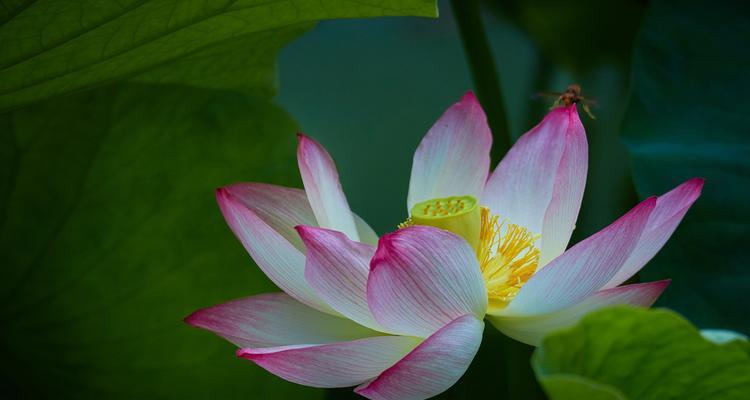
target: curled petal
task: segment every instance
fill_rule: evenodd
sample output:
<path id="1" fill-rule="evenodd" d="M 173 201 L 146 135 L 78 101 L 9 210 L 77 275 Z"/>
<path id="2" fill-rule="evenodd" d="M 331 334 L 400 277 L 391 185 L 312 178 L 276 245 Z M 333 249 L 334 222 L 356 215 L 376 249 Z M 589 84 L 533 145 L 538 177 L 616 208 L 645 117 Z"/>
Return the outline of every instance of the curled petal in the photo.
<path id="1" fill-rule="evenodd" d="M 451 387 L 464 373 L 476 354 L 481 342 L 484 323 L 473 315 L 465 315 L 454 320 L 433 334 L 397 363 L 375 379 L 356 388 L 355 392 L 370 399 L 387 400 L 409 400 L 425 399 L 439 394 Z"/>
<path id="2" fill-rule="evenodd" d="M 564 251 L 571 236 L 580 207 L 587 174 L 587 144 L 584 129 L 574 105 L 552 109 L 541 123 L 519 138 L 491 175 L 482 195 L 482 203 L 490 208 L 493 213 L 542 236 L 538 244 L 541 250 L 540 265 L 544 265 Z"/>
<path id="3" fill-rule="evenodd" d="M 604 287 L 607 288 L 614 287 L 625 281 L 637 272 L 660 250 L 675 230 L 688 210 L 700 195 L 704 182 L 702 178 L 693 178 L 675 188 L 671 191 L 657 198 L 656 205 L 649 218 L 647 225 L 636 246 L 625 263 L 615 275 Z"/>
<path id="4" fill-rule="evenodd" d="M 304 246 L 294 228 L 298 225 L 318 226 L 317 221 L 304 190 L 261 183 L 237 183 L 220 189 L 227 192 L 253 212 L 274 230 L 300 250 L 304 252 Z M 378 240 L 378 236 L 370 226 L 360 216 L 353 214 L 355 225 L 361 242 L 375 246 Z"/>
<path id="5" fill-rule="evenodd" d="M 626 261 L 637 243 L 656 204 L 656 198 L 650 198 L 642 202 L 612 224 L 577 244 L 554 260 L 546 267 L 535 274 L 521 289 L 513 301 L 496 315 L 532 315 L 548 313 L 578 303 L 603 287 Z"/>
<path id="6" fill-rule="evenodd" d="M 350 240 L 343 233 L 326 229 L 303 226 L 297 226 L 299 233 L 307 248 L 307 254 L 305 276 L 308 282 L 329 305 L 343 315 L 365 326 L 379 330 L 383 329 L 374 319 L 369 309 L 367 301 L 367 283 L 370 260 L 375 252 L 375 247 Z"/>
<path id="7" fill-rule="evenodd" d="M 407 204 L 409 212 L 415 203 L 431 199 L 453 196 L 469 195 L 479 198 L 489 172 L 490 159 L 489 154 L 492 142 L 492 136 L 484 113 L 481 106 L 472 92 L 468 92 L 459 102 L 450 107 L 432 127 L 422 140 L 414 155 Z"/>
<path id="8" fill-rule="evenodd" d="M 491 323 L 499 330 L 508 336 L 519 341 L 535 346 L 539 345 L 543 337 L 549 332 L 573 325 L 586 314 L 592 311 L 609 306 L 623 304 L 644 307 L 648 307 L 653 304 L 669 284 L 669 280 L 628 285 L 599 291 L 576 305 L 547 314 L 528 316 L 487 316 Z"/>
<path id="9" fill-rule="evenodd" d="M 294 192 L 283 188 L 266 185 L 249 184 L 218 189 L 216 193 L 217 201 L 226 220 L 231 229 L 263 272 L 279 287 L 294 298 L 316 309 L 336 315 L 337 313 L 322 300 L 304 278 L 304 254 L 295 242 L 302 246 L 297 234 L 289 224 L 304 221 L 309 222 L 302 201 L 294 196 Z M 242 193 L 242 197 L 235 197 L 236 192 Z"/>
<path id="10" fill-rule="evenodd" d="M 483 319 L 487 306 L 487 294 L 475 253 L 464 239 L 448 231 L 424 226 L 411 226 L 383 236 L 373 257 L 367 287 L 368 304 L 376 320 L 387 329 L 402 334 L 424 337 L 428 336 L 459 316 L 470 314 Z"/>
<path id="11" fill-rule="evenodd" d="M 297 345 L 267 348 L 245 348 L 238 350 L 237 356 L 250 360 L 270 372 L 286 380 L 303 385 L 322 388 L 329 388 L 353 386 L 374 378 L 395 363 L 419 344 L 420 339 L 402 336 L 379 336 L 351 341 L 320 345 Z"/>
<path id="12" fill-rule="evenodd" d="M 299 143 L 297 153 L 299 168 L 307 195 L 317 221 L 315 225 L 340 231 L 346 234 L 351 240 L 359 241 L 359 236 L 353 215 L 339 181 L 339 177 L 334 162 L 326 150 L 317 142 L 302 134 L 298 134 Z"/>
<path id="13" fill-rule="evenodd" d="M 186 318 L 185 322 L 193 326 L 208 330 L 241 347 L 263 347 L 293 345 L 301 343 L 316 344 L 331 343 L 358 339 L 376 335 L 374 331 L 365 328 L 347 319 L 320 312 L 301 303 L 284 293 L 268 293 L 240 299 L 198 310 Z"/>
<path id="14" fill-rule="evenodd" d="M 294 228 L 298 225 L 317 225 L 315 217 L 303 190 L 262 183 L 237 183 L 217 190 L 217 198 L 221 207 L 221 199 L 219 193 L 224 197 L 231 196 L 232 199 L 252 212 L 268 226 L 301 251 L 305 250 L 303 244 Z"/>

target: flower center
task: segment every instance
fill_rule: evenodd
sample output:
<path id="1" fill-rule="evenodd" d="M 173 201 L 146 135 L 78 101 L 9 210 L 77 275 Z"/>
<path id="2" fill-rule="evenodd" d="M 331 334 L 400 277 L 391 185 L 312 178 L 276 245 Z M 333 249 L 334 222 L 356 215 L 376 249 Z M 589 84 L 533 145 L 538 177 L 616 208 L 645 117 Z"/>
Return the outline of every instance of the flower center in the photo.
<path id="1" fill-rule="evenodd" d="M 411 216 L 405 223 L 400 226 L 413 224 L 431 226 L 450 231 L 462 237 L 477 251 L 480 239 L 481 217 L 480 208 L 476 199 L 471 196 L 454 196 L 450 197 L 434 199 L 418 203 L 413 206 L 411 210 Z"/>
<path id="2" fill-rule="evenodd" d="M 536 271 L 538 265 L 540 250 L 533 245 L 540 238 L 527 229 L 500 219 L 497 215 L 492 215 L 488 208 L 479 206 L 477 200 L 471 196 L 455 196 L 444 198 L 434 199 L 418 203 L 411 208 L 411 215 L 399 228 L 414 225 L 426 225 L 448 230 L 462 237 L 475 249 L 483 277 L 487 288 L 490 309 L 502 309 L 514 298 L 521 288 Z"/>

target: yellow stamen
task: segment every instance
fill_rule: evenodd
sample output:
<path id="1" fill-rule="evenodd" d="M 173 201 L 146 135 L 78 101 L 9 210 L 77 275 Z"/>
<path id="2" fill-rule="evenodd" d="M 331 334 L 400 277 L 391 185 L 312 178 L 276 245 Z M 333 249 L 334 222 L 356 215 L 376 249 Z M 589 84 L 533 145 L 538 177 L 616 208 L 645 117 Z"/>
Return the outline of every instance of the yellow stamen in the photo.
<path id="1" fill-rule="evenodd" d="M 398 229 L 402 229 L 411 226 L 415 225 L 414 224 L 411 217 L 408 217 L 405 221 L 398 224 L 397 227 Z"/>
<path id="2" fill-rule="evenodd" d="M 503 308 L 512 300 L 521 288 L 536 271 L 539 259 L 539 250 L 534 246 L 534 242 L 540 238 L 534 235 L 525 228 L 499 220 L 498 216 L 491 214 L 488 208 L 481 207 L 481 224 L 479 249 L 477 254 L 483 276 L 487 286 L 490 308 Z"/>

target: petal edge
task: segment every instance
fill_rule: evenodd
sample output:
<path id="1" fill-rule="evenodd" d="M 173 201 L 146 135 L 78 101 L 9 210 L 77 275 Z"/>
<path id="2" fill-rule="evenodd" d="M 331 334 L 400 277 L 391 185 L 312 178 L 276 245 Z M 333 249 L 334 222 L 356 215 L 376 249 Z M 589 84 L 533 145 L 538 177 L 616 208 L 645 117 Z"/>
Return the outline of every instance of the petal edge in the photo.
<path id="1" fill-rule="evenodd" d="M 635 284 L 601 290 L 583 301 L 573 306 L 548 314 L 532 316 L 510 317 L 494 316 L 488 315 L 488 319 L 495 327 L 506 335 L 514 339 L 533 346 L 538 346 L 546 333 L 573 325 L 587 313 L 607 306 L 623 304 L 644 307 L 650 307 L 668 286 L 671 280 L 663 280 L 652 282 Z"/>
<path id="2" fill-rule="evenodd" d="M 216 190 L 216 198 L 225 219 L 231 229 L 260 268 L 279 288 L 298 300 L 321 311 L 334 315 L 339 315 L 322 300 L 304 278 L 304 255 L 297 247 L 264 221 L 261 217 L 241 202 L 225 188 Z"/>
<path id="3" fill-rule="evenodd" d="M 455 319 L 428 338 L 402 359 L 375 379 L 356 388 L 354 392 L 370 399 L 379 400 L 408 400 L 425 399 L 439 394 L 451 387 L 465 372 L 478 350 L 481 343 L 484 323 L 470 314 Z"/>
<path id="4" fill-rule="evenodd" d="M 413 205 L 419 202 L 435 198 L 469 195 L 479 198 L 489 173 L 490 161 L 489 155 L 492 144 L 492 137 L 483 109 L 471 91 L 465 94 L 459 102 L 452 105 L 434 124 L 421 141 L 414 155 L 407 199 L 407 212 L 410 212 Z"/>
<path id="5" fill-rule="evenodd" d="M 650 216 L 646 227 L 634 250 L 624 264 L 604 287 L 609 288 L 617 286 L 628 279 L 636 273 L 650 261 L 666 243 L 690 208 L 700 195 L 704 184 L 704 178 L 692 178 L 668 192 L 658 197 L 655 208 Z"/>
<path id="6" fill-rule="evenodd" d="M 301 343 L 320 344 L 359 339 L 378 334 L 347 319 L 333 316 L 313 309 L 301 303 L 285 293 L 279 292 L 256 295 L 197 310 L 185 318 L 185 322 L 192 326 L 210 331 L 241 347 L 262 347 L 292 345 Z"/>
<path id="7" fill-rule="evenodd" d="M 627 213 L 608 226 L 577 244 L 555 259 L 546 267 L 536 272 L 521 289 L 515 299 L 498 315 L 531 315 L 544 314 L 576 304 L 602 288 L 615 274 L 625 262 L 636 245 L 656 204 L 656 198 L 652 197 L 641 202 Z"/>
<path id="8" fill-rule="evenodd" d="M 355 221 L 340 183 L 337 169 L 330 155 L 320 144 L 302 133 L 298 133 L 298 147 L 297 154 L 299 167 L 305 189 L 308 199 L 316 218 L 318 226 L 343 232 L 352 240 L 359 241 L 359 235 Z"/>
<path id="9" fill-rule="evenodd" d="M 259 349 L 245 348 L 237 350 L 237 356 L 252 361 L 268 371 L 286 380 L 302 385 L 321 388 L 328 388 L 353 386 L 373 378 L 394 364 L 420 343 L 419 339 L 405 336 L 380 336 L 351 341 L 320 345 L 298 345 Z"/>

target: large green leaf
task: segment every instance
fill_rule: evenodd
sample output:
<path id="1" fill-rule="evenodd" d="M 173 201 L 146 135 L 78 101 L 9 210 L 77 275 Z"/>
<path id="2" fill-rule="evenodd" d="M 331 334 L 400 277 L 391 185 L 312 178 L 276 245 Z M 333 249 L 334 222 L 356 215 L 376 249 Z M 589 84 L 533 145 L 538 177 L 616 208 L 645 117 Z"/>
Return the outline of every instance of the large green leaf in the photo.
<path id="1" fill-rule="evenodd" d="M 214 201 L 213 188 L 236 181 L 259 181 L 293 185 L 299 184 L 294 155 L 296 125 L 284 111 L 266 101 L 218 91 L 128 83 L 43 102 L 2 116 L 2 175 L 0 179 L 0 263 L 2 267 L 0 317 L 3 321 L 0 336 L 0 388 L 30 398 L 220 398 L 319 397 L 322 392 L 288 383 L 235 356 L 233 346 L 209 333 L 188 327 L 181 319 L 197 308 L 256 293 L 278 290 L 265 278 L 227 228 Z"/>
<path id="2" fill-rule="evenodd" d="M 574 327 L 548 335 L 534 354 L 533 365 L 539 379 L 552 400 L 581 398 L 602 400 L 629 399 L 649 400 L 694 399 L 740 400 L 750 398 L 750 356 L 742 346 L 714 343 L 701 336 L 700 332 L 685 319 L 671 311 L 616 307 L 589 314 Z"/>
<path id="3" fill-rule="evenodd" d="M 211 87 L 231 87 L 250 92 L 258 91 L 268 94 L 274 92 L 273 79 L 262 79 L 273 73 L 274 53 L 291 38 L 286 29 L 301 30 L 322 19 L 398 15 L 436 16 L 435 0 L 133 0 L 100 2 L 39 0 L 35 2 L 14 2 L 5 6 L 1 18 L 6 21 L 0 30 L 0 109 L 144 74 L 140 79 L 193 84 Z"/>
<path id="4" fill-rule="evenodd" d="M 288 115 L 268 102 L 276 87 L 276 52 L 319 19 L 396 15 L 435 15 L 433 0 L 216 1 L 192 0 L 101 2 L 34 0 L 2 2 L 0 11 L 0 105 L 0 176 L 0 294 L 6 301 L 0 304 L 3 328 L 0 334 L 0 386 L 6 394 L 29 398 L 174 398 L 321 397 L 324 392 L 290 384 L 233 355 L 233 345 L 185 325 L 180 319 L 197 308 L 245 295 L 275 290 L 228 231 L 213 200 L 213 187 L 242 180 L 298 185 L 293 143 L 296 126 Z"/>
<path id="5" fill-rule="evenodd" d="M 675 308 L 702 327 L 723 327 L 746 333 L 750 330 L 750 304 L 747 300 L 747 291 L 750 286 L 750 271 L 747 267 L 747 239 L 750 235 L 750 133 L 746 119 L 750 104 L 750 78 L 746 67 L 750 62 L 747 45 L 750 41 L 750 13 L 747 6 L 726 4 L 719 8 L 712 2 L 684 2 L 675 7 L 668 2 L 651 2 L 634 54 L 632 99 L 625 120 L 623 135 L 632 157 L 634 177 L 638 192 L 642 197 L 663 192 L 694 175 L 707 178 L 704 192 L 666 247 L 642 272 L 642 277 L 648 280 L 672 277 L 674 282 L 663 298 L 662 304 Z"/>

